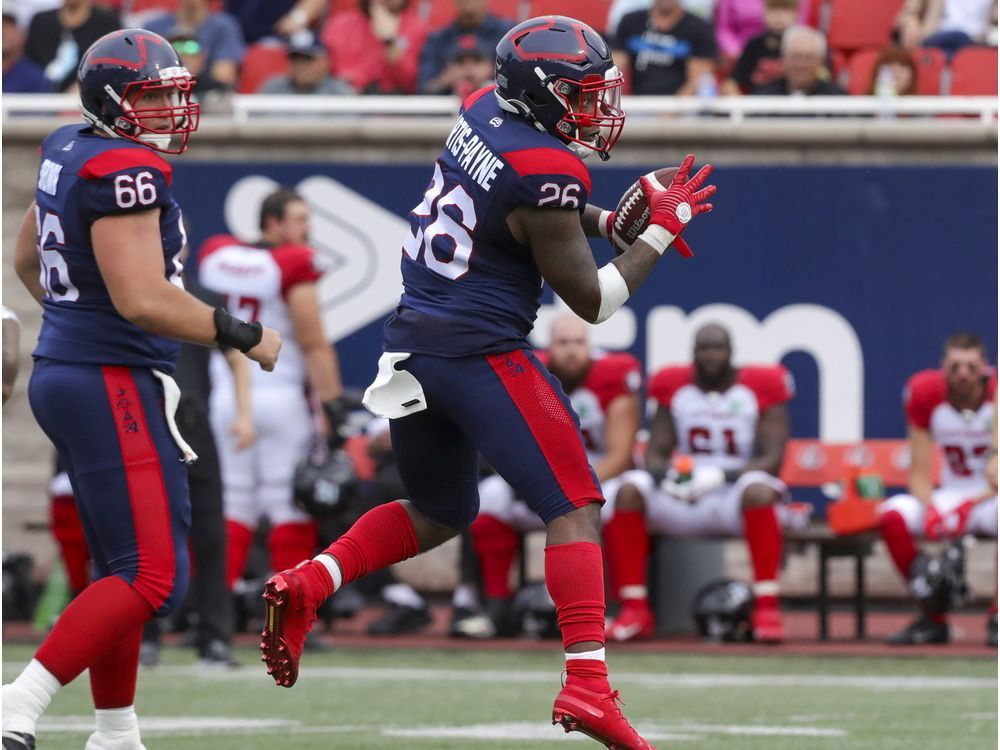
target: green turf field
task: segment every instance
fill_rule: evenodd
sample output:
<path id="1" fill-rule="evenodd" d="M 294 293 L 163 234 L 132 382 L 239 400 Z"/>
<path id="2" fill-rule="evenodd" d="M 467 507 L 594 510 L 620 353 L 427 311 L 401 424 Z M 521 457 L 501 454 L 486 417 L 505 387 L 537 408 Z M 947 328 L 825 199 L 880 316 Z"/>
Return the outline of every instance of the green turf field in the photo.
<path id="1" fill-rule="evenodd" d="M 558 653 L 463 651 L 388 651 L 338 650 L 308 655 L 298 686 L 288 690 L 275 687 L 250 649 L 237 652 L 247 666 L 235 671 L 203 671 L 194 666 L 189 652 L 166 649 L 162 666 L 141 673 L 137 702 L 147 750 L 306 750 L 408 748 L 419 750 L 454 748 L 549 748 L 564 740 L 579 748 L 598 745 L 548 724 L 561 666 Z M 612 655 L 612 666 L 630 718 L 659 747 L 723 750 L 991 750 L 997 747 L 997 664 L 993 660 L 735 657 L 628 654 Z M 40 750 L 82 749 L 92 723 L 87 681 L 81 679 L 57 696 L 38 734 Z M 4 682 L 12 678 L 31 655 L 28 646 L 3 647 Z"/>

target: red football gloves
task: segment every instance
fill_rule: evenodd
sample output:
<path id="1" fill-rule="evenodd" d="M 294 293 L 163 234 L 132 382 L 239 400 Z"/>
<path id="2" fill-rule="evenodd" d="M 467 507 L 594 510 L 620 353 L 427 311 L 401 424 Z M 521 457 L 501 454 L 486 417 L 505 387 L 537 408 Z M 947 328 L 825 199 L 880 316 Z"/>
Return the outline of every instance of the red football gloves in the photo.
<path id="1" fill-rule="evenodd" d="M 926 510 L 925 525 L 925 537 L 931 540 L 938 541 L 958 538 L 964 534 L 971 513 L 979 501 L 969 499 L 965 501 L 947 513 L 942 514 L 932 505 Z"/>
<path id="2" fill-rule="evenodd" d="M 704 202 L 716 192 L 716 185 L 709 185 L 702 189 L 698 190 L 712 172 L 712 165 L 704 165 L 689 182 L 688 175 L 695 159 L 694 155 L 688 154 L 675 174 L 671 185 L 665 190 L 657 190 L 646 176 L 640 177 L 640 183 L 650 207 L 650 225 L 663 227 L 673 238 L 672 245 L 685 257 L 692 257 L 693 253 L 690 247 L 680 236 L 683 231 L 694 216 L 712 211 L 714 205 Z"/>

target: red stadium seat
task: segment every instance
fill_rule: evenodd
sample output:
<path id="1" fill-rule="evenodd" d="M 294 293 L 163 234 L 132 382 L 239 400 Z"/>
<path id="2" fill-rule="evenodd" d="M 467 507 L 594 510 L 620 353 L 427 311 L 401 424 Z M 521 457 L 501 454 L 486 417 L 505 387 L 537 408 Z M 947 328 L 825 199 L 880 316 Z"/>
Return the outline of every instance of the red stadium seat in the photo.
<path id="1" fill-rule="evenodd" d="M 998 52 L 996 48 L 969 47 L 958 51 L 952 61 L 950 94 L 955 95 L 973 96 L 977 95 L 990 96 L 998 96 Z"/>
<path id="2" fill-rule="evenodd" d="M 573 17 L 589 25 L 601 34 L 605 33 L 610 4 L 609 0 L 530 0 L 529 17 L 545 15 L 561 15 Z"/>
<path id="3" fill-rule="evenodd" d="M 935 96 L 941 94 L 941 76 L 945 62 L 944 54 L 938 49 L 918 49 L 913 52 L 913 58 L 916 68 L 916 95 Z M 872 81 L 875 74 L 875 66 L 880 53 L 879 49 L 861 49 L 851 55 L 846 71 L 847 75 L 846 88 L 851 95 L 866 95 L 870 93 Z"/>
<path id="4" fill-rule="evenodd" d="M 273 77 L 287 74 L 289 69 L 288 63 L 284 46 L 280 42 L 257 42 L 248 48 L 242 64 L 240 77 L 237 88 L 238 93 L 245 94 L 256 93 L 266 81 Z"/>
<path id="5" fill-rule="evenodd" d="M 945 56 L 941 50 L 932 48 L 914 50 L 913 55 L 914 61 L 917 67 L 917 95 L 936 96 L 942 94 L 942 76 L 945 66 Z"/>
<path id="6" fill-rule="evenodd" d="M 873 47 L 880 48 L 889 43 L 895 17 L 903 4 L 903 0 L 832 0 L 830 11 L 830 21 L 827 33 L 830 47 L 838 49 L 852 50 L 864 47 Z"/>

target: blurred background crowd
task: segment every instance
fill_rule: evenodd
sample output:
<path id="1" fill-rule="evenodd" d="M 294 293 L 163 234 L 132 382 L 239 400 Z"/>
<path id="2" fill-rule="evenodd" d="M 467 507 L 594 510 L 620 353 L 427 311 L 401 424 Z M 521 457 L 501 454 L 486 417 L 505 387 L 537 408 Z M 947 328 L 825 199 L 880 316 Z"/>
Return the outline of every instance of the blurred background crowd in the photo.
<path id="1" fill-rule="evenodd" d="M 516 22 L 545 13 L 571 15 L 604 32 L 626 77 L 625 94 L 711 97 L 717 95 L 968 95 L 996 93 L 997 0 L 579 0 L 296 0 L 8 0 L 3 3 L 3 93 L 71 92 L 80 55 L 100 36 L 120 27 L 144 27 L 168 38 L 199 82 L 196 93 L 203 103 L 224 105 L 227 94 L 466 94 L 492 80 L 494 46 Z"/>

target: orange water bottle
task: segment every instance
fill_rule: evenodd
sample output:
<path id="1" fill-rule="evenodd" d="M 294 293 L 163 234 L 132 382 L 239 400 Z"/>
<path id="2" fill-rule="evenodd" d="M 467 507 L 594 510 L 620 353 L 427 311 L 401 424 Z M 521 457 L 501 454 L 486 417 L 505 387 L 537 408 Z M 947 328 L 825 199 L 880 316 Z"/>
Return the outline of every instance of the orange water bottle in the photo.
<path id="1" fill-rule="evenodd" d="M 688 455 L 680 454 L 673 457 L 672 467 L 676 475 L 676 482 L 681 483 L 692 481 L 694 465 L 693 459 Z"/>

